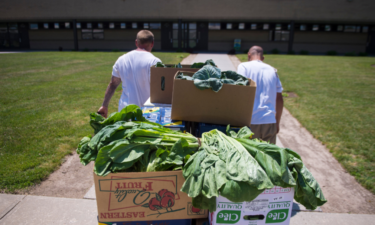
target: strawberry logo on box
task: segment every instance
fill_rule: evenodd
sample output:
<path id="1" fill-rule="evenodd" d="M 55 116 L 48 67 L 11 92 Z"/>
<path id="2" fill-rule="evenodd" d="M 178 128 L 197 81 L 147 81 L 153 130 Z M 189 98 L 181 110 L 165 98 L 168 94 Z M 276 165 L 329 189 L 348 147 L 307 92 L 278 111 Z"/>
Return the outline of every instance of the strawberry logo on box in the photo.
<path id="1" fill-rule="evenodd" d="M 155 215 L 159 215 L 156 217 L 158 217 L 163 214 L 168 213 L 184 210 L 186 208 L 176 209 L 172 209 L 172 208 L 175 204 L 175 193 L 171 192 L 166 189 L 163 189 L 156 193 L 156 197 L 151 198 L 149 202 L 141 206 L 151 209 L 153 211 L 158 211 L 158 213 L 148 215 L 148 216 Z"/>

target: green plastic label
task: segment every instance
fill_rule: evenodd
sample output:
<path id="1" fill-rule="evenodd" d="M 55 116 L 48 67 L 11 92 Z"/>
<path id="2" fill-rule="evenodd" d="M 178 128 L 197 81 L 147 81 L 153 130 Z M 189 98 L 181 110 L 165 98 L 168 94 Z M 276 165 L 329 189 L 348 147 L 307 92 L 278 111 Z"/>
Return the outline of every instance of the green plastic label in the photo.
<path id="1" fill-rule="evenodd" d="M 288 217 L 289 209 L 281 209 L 279 210 L 273 210 L 268 213 L 266 219 L 266 223 L 280 223 L 285 221 Z"/>
<path id="2" fill-rule="evenodd" d="M 237 223 L 240 219 L 241 215 L 241 211 L 221 210 L 223 211 L 218 212 L 216 220 L 216 223 L 223 224 L 233 224 Z"/>

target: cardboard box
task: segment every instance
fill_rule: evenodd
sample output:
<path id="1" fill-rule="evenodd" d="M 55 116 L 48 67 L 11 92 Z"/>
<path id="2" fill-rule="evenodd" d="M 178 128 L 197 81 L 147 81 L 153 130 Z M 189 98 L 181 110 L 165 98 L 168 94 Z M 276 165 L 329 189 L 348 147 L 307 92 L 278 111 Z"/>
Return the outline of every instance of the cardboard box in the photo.
<path id="1" fill-rule="evenodd" d="M 266 190 L 251 202 L 235 203 L 231 202 L 227 199 L 221 196 L 217 197 L 217 211 L 209 213 L 209 220 L 211 225 L 227 224 L 246 225 L 263 225 L 267 224 L 284 225 L 289 225 L 291 216 L 294 194 L 294 188 L 288 188 L 274 187 L 274 188 Z"/>
<path id="2" fill-rule="evenodd" d="M 161 125 L 172 130 L 184 132 L 187 132 L 187 129 L 185 121 L 181 121 L 172 120 L 171 117 L 171 108 L 167 107 L 163 107 L 161 110 L 161 114 L 160 123 Z"/>
<path id="3" fill-rule="evenodd" d="M 217 124 L 237 126 L 250 126 L 256 89 L 256 83 L 249 78 L 250 86 L 245 86 L 224 84 L 221 90 L 216 93 L 210 89 L 200 90 L 194 85 L 193 81 L 177 79 L 175 77 L 174 81 L 174 85 L 172 103 L 172 120 L 179 120 L 199 122 Z M 194 73 L 186 72 L 182 72 L 186 75 L 192 76 Z M 176 77 L 180 71 L 175 74 Z"/>
<path id="4" fill-rule="evenodd" d="M 174 77 L 177 71 L 182 70 L 181 68 L 169 68 L 155 67 L 151 67 L 150 72 L 150 102 L 154 103 L 158 103 L 171 104 L 172 102 L 172 98 L 173 84 Z M 182 67 L 184 71 L 195 72 L 199 70 L 199 68 L 189 68 L 192 66 L 190 65 L 183 64 Z M 162 90 L 162 83 L 164 83 L 164 90 Z M 172 64 L 166 64 L 166 66 L 172 66 Z"/>
<path id="5" fill-rule="evenodd" d="M 161 107 L 142 107 L 143 116 L 148 120 L 155 123 L 160 123 L 161 109 Z"/>
<path id="6" fill-rule="evenodd" d="M 192 199 L 180 190 L 185 180 L 182 175 L 182 171 L 164 171 L 162 172 L 145 172 L 123 173 L 111 173 L 104 177 L 98 176 L 94 173 L 94 178 L 99 220 L 101 222 L 132 221 L 169 220 L 184 219 L 207 218 L 208 214 L 208 210 L 193 210 L 192 205 Z"/>
<path id="7" fill-rule="evenodd" d="M 129 221 L 111 222 L 98 222 L 98 225 L 190 225 L 192 224 L 192 220 L 190 219 L 185 219 L 183 220 L 167 220 L 151 221 L 153 220 L 147 221 Z M 197 223 L 196 225 L 198 225 Z"/>
<path id="8" fill-rule="evenodd" d="M 204 218 L 206 219 L 196 219 L 195 224 L 196 225 L 210 225 L 208 218 Z"/>

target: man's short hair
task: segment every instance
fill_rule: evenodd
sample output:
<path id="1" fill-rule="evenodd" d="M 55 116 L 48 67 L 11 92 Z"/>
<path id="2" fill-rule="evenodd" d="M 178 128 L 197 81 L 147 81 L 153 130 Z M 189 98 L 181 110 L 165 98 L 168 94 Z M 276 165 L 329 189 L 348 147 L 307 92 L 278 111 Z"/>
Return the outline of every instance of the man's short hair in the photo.
<path id="1" fill-rule="evenodd" d="M 138 32 L 136 38 L 138 43 L 142 45 L 145 44 L 151 43 L 154 42 L 154 36 L 152 32 L 148 30 L 142 30 Z"/>
<path id="2" fill-rule="evenodd" d="M 254 46 L 250 48 L 248 54 L 251 55 L 256 55 L 263 56 L 263 49 L 259 46 Z"/>

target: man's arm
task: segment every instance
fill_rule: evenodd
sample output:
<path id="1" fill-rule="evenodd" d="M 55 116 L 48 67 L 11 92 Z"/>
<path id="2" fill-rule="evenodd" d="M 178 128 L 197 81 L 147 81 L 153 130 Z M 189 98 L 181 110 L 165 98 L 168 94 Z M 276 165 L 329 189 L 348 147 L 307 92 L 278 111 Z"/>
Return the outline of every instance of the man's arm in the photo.
<path id="1" fill-rule="evenodd" d="M 116 89 L 121 82 L 121 79 L 117 77 L 113 76 L 112 76 L 111 80 L 106 90 L 104 100 L 102 104 L 102 105 L 97 112 L 99 114 L 100 114 L 106 118 L 107 118 L 108 110 L 108 106 L 111 99 Z"/>
<path id="2" fill-rule="evenodd" d="M 276 118 L 277 130 L 277 134 L 279 131 L 279 126 L 280 122 L 283 109 L 283 98 L 282 93 L 277 93 L 276 100 Z"/>

